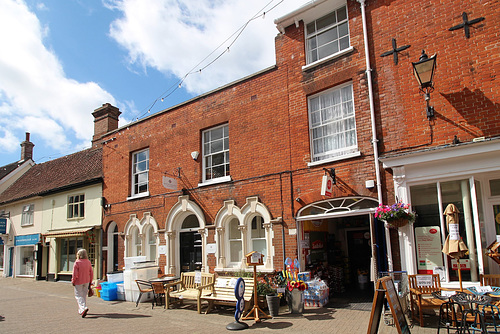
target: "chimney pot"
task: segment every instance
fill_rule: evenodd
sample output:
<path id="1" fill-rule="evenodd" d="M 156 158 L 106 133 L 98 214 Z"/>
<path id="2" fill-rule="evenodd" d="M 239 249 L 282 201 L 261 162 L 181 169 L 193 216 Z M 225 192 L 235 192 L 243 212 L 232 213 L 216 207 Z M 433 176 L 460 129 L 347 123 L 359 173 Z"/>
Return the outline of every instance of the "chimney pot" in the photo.
<path id="1" fill-rule="evenodd" d="M 33 153 L 33 148 L 35 145 L 31 142 L 30 141 L 30 133 L 28 132 L 26 132 L 25 141 L 24 141 L 20 144 L 21 148 L 21 161 L 25 161 L 31 159 L 32 159 Z"/>

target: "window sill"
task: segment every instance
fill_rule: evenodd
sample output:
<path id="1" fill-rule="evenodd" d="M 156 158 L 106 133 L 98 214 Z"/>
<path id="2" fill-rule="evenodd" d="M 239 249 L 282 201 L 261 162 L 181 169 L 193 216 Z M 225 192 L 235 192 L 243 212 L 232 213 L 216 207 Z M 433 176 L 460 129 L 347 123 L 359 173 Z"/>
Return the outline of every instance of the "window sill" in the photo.
<path id="1" fill-rule="evenodd" d="M 31 227 L 35 225 L 33 224 L 23 224 L 25 225 L 21 225 L 21 228 L 27 227 Z"/>
<path id="2" fill-rule="evenodd" d="M 327 62 L 345 55 L 354 51 L 354 47 L 350 46 L 350 47 L 341 51 L 337 53 L 321 59 L 309 64 L 302 66 L 302 71 L 306 71 L 322 64 Z"/>
<path id="3" fill-rule="evenodd" d="M 216 179 L 212 179 L 198 184 L 198 187 L 202 187 L 217 184 L 224 183 L 232 181 L 231 177 L 229 176 L 224 176 L 226 177 L 221 177 Z"/>
<path id="4" fill-rule="evenodd" d="M 314 162 L 311 162 L 307 164 L 309 168 L 310 167 L 315 166 L 323 164 L 347 159 L 360 156 L 361 154 L 361 152 L 357 151 L 356 152 L 350 153 L 348 154 L 322 160 Z"/>
<path id="5" fill-rule="evenodd" d="M 149 191 L 147 192 L 135 195 L 128 197 L 127 196 L 127 201 L 132 200 L 138 199 L 146 197 L 149 197 L 150 195 Z"/>

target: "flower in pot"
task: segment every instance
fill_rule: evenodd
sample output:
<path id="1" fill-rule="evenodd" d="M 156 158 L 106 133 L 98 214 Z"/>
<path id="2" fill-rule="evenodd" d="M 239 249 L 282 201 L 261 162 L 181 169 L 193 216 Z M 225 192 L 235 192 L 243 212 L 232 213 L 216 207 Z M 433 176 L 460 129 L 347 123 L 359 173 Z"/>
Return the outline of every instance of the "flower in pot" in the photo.
<path id="1" fill-rule="evenodd" d="M 391 205 L 384 205 L 382 204 L 377 207 L 375 214 L 375 218 L 382 220 L 387 222 L 390 227 L 398 228 L 404 226 L 409 223 L 413 223 L 416 218 L 416 214 L 410 210 L 409 205 L 401 202 L 398 202 Z"/>

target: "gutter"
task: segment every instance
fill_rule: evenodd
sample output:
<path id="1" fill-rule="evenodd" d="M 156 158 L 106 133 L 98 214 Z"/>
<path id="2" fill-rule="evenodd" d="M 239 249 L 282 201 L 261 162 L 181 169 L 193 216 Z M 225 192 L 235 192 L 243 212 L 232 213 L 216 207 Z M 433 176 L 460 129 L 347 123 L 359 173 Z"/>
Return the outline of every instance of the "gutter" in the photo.
<path id="1" fill-rule="evenodd" d="M 363 28 L 364 45 L 365 51 L 366 70 L 366 74 L 368 85 L 370 109 L 372 136 L 372 140 L 376 178 L 376 183 L 378 199 L 379 204 L 383 204 L 379 159 L 378 148 L 378 141 L 376 131 L 375 111 L 373 99 L 373 93 L 370 58 L 368 43 L 368 34 L 366 21 L 365 4 L 365 0 L 356 0 L 361 4 L 361 9 Z M 388 267 L 389 271 L 393 271 L 393 262 L 389 231 L 387 223 L 384 223 L 385 231 Z"/>

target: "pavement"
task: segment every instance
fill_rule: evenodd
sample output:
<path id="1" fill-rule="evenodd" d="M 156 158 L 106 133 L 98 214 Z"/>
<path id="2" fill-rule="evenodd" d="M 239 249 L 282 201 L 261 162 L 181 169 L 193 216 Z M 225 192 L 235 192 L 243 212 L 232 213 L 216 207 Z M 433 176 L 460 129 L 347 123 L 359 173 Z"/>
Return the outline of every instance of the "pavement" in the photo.
<path id="1" fill-rule="evenodd" d="M 19 278 L 0 278 L 0 333 L 32 333 L 36 332 L 51 333 L 151 333 L 162 332 L 189 333 L 211 333 L 234 332 L 226 329 L 227 325 L 234 322 L 234 309 L 217 309 L 208 314 L 197 314 L 195 305 L 186 303 L 185 306 L 166 309 L 160 306 L 151 307 L 151 303 L 140 303 L 137 308 L 134 302 L 118 301 L 105 301 L 95 296 L 88 299 L 89 314 L 84 318 L 78 315 L 72 284 L 65 282 L 50 282 Z M 329 333 L 367 333 L 371 312 L 370 297 L 365 294 L 365 298 L 349 298 L 342 296 L 332 298 L 327 306 L 322 308 L 306 308 L 302 314 L 292 314 L 287 311 L 286 306 L 282 307 L 278 317 L 263 320 L 259 323 L 249 320 L 242 321 L 248 324 L 249 328 L 239 332 L 260 333 L 312 333 L 316 334 Z M 436 333 L 436 315 L 426 317 L 426 327 L 410 324 L 410 331 L 415 334 Z M 387 334 L 398 333 L 396 328 L 385 323 L 387 319 L 382 316 L 377 333 Z"/>

